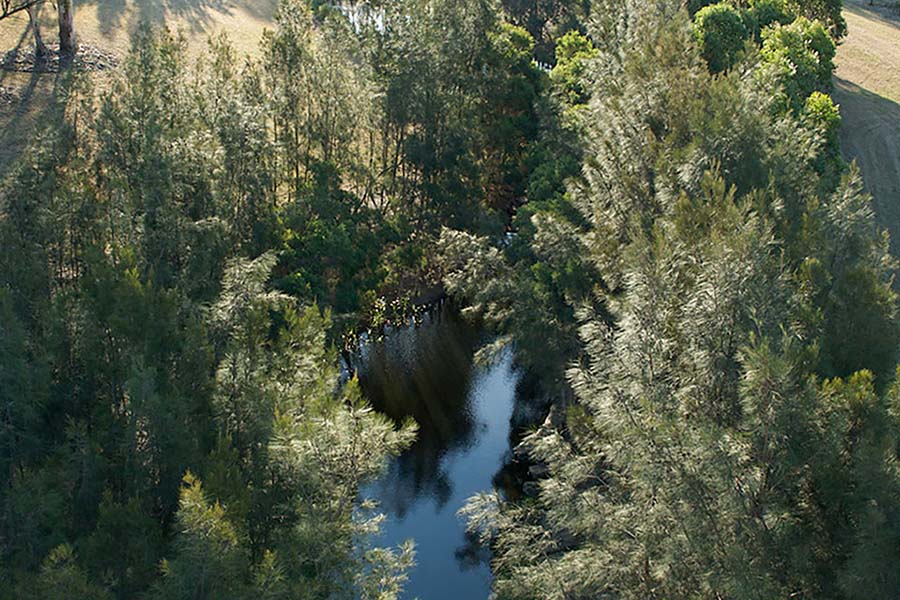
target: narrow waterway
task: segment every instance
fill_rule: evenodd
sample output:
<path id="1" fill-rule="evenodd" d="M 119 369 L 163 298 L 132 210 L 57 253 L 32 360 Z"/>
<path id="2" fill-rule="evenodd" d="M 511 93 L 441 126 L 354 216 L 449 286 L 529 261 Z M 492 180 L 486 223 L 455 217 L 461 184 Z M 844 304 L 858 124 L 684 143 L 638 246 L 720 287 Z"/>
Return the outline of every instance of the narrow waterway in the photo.
<path id="1" fill-rule="evenodd" d="M 391 462 L 386 475 L 363 491 L 364 496 L 376 499 L 387 518 L 377 545 L 394 546 L 410 538 L 416 541 L 416 565 L 410 574 L 404 598 L 427 600 L 459 599 L 476 600 L 488 598 L 491 581 L 488 551 L 467 540 L 464 521 L 456 512 L 476 493 L 490 490 L 506 481 L 504 466 L 510 455 L 511 419 L 515 412 L 520 374 L 514 367 L 510 351 L 488 366 L 477 366 L 474 360 L 475 351 L 485 341 L 480 333 L 467 324 L 451 310 L 443 310 L 420 325 L 390 332 L 382 342 L 364 344 L 356 365 L 363 391 L 376 408 L 396 420 L 412 415 L 420 426 L 418 441 L 405 453 Z"/>

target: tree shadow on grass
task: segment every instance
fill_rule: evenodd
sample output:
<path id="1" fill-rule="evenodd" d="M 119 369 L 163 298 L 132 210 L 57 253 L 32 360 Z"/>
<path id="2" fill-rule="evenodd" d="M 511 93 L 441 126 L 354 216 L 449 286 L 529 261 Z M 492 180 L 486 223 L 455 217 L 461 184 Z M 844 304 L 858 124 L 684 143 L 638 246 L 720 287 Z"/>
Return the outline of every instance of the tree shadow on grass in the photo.
<path id="1" fill-rule="evenodd" d="M 29 73 L 13 72 L 0 69 L 0 85 L 8 83 L 15 91 L 15 100 L 11 105 L 0 108 L 0 154 L 0 185 L 12 173 L 30 146 L 44 130 L 61 126 L 70 89 L 75 74 L 70 68 L 51 73 L 33 71 Z M 25 30 L 14 50 L 19 51 L 27 40 L 31 40 L 31 27 Z"/>
<path id="2" fill-rule="evenodd" d="M 169 12 L 176 17 L 187 22 L 193 31 L 206 32 L 212 21 L 212 12 L 228 15 L 232 15 L 235 10 L 239 10 L 248 14 L 257 19 L 272 19 L 274 15 L 279 0 L 169 0 L 165 3 Z"/>
<path id="3" fill-rule="evenodd" d="M 8 85 L 15 90 L 15 100 L 11 105 L 0 108 L 0 140 L 4 140 L 0 147 L 0 183 L 4 179 L 18 161 L 27 144 L 27 140 L 34 125 L 28 114 L 35 109 L 42 111 L 36 104 L 35 92 L 41 80 L 41 75 L 33 72 L 27 76 L 0 69 L 0 86 Z M 32 40 L 31 27 L 26 25 L 13 48 L 8 51 L 17 52 L 23 49 Z M 27 77 L 27 81 L 22 81 Z"/>
<path id="4" fill-rule="evenodd" d="M 23 47 L 26 43 L 26 40 L 30 41 L 32 38 L 30 25 L 23 29 L 21 35 L 13 48 L 8 51 L 11 52 L 17 52 L 23 49 Z M 4 84 L 10 75 L 10 72 L 0 69 L 0 87 Z M 5 54 L 6 50 L 2 53 Z"/>
<path id="5" fill-rule="evenodd" d="M 97 17 L 101 34 L 108 37 L 123 26 L 123 18 L 127 7 L 126 0 L 96 0 L 97 8 Z"/>
<path id="6" fill-rule="evenodd" d="M 843 122 L 841 140 L 844 156 L 849 161 L 856 160 L 860 168 L 867 190 L 872 194 L 879 225 L 891 232 L 891 252 L 896 256 L 900 256 L 900 104 L 840 78 L 836 78 L 834 96 L 836 103 L 840 105 Z"/>
<path id="7" fill-rule="evenodd" d="M 891 5 L 881 0 L 872 4 L 867 0 L 863 1 L 857 0 L 851 0 L 844 3 L 844 10 L 859 16 L 886 24 L 890 25 L 900 30 L 900 3 Z"/>
<path id="8" fill-rule="evenodd" d="M 17 99 L 11 106 L 0 109 L 0 139 L 4 141 L 0 146 L 0 185 L 16 169 L 29 147 L 39 136 L 42 131 L 61 126 L 65 107 L 73 76 L 69 70 L 55 73 L 17 73 L 16 77 L 27 77 L 27 81 L 17 89 Z"/>
<path id="9" fill-rule="evenodd" d="M 236 9 L 244 12 L 257 19 L 269 19 L 273 17 L 278 0 L 86 0 L 82 0 L 81 5 L 96 5 L 100 31 L 106 36 L 125 26 L 133 26 L 139 23 L 147 23 L 153 25 L 163 25 L 171 18 L 185 24 L 192 33 L 206 33 L 215 21 L 215 14 L 232 15 Z M 133 20 L 129 14 L 130 23 L 124 23 L 126 15 L 129 11 L 133 11 Z"/>

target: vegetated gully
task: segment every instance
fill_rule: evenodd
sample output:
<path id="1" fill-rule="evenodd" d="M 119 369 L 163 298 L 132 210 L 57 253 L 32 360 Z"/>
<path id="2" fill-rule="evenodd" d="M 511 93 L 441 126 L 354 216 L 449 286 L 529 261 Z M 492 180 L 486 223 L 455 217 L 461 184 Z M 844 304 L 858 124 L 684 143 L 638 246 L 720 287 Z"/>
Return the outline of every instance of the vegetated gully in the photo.
<path id="1" fill-rule="evenodd" d="M 464 320 L 456 309 L 445 304 L 426 313 L 415 323 L 388 329 L 380 340 L 364 339 L 350 361 L 365 395 L 375 408 L 398 422 L 411 415 L 419 425 L 418 440 L 400 456 L 390 461 L 385 475 L 362 490 L 360 495 L 377 501 L 386 518 L 376 545 L 393 548 L 411 538 L 416 544 L 416 564 L 410 572 L 403 598 L 428 600 L 488 598 L 491 584 L 490 551 L 466 533 L 466 520 L 457 514 L 471 496 L 495 490 L 506 497 L 519 495 L 524 465 L 514 459 L 513 450 L 528 427 L 538 422 L 544 412 L 534 385 L 514 363 L 513 351 L 507 349 L 495 360 L 483 365 L 474 360 L 477 350 L 490 339 L 483 329 Z"/>

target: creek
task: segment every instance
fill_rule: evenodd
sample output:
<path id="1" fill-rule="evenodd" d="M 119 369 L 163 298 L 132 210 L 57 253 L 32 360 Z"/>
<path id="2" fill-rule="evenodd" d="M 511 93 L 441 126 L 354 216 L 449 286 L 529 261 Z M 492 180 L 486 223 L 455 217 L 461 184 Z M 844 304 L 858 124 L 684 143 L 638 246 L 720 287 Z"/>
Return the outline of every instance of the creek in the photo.
<path id="1" fill-rule="evenodd" d="M 488 598 L 491 582 L 490 553 L 467 535 L 465 519 L 457 514 L 471 496 L 494 489 L 505 495 L 516 494 L 517 485 L 510 454 L 529 404 L 521 372 L 515 367 L 511 350 L 507 350 L 488 365 L 475 364 L 475 352 L 488 338 L 477 328 L 464 321 L 452 308 L 442 308 L 416 325 L 388 331 L 381 342 L 365 342 L 353 362 L 364 393 L 376 409 L 398 421 L 411 415 L 419 425 L 418 439 L 406 452 L 391 461 L 384 476 L 361 491 L 363 496 L 377 500 L 386 519 L 376 545 L 393 547 L 410 538 L 416 543 L 416 566 L 411 570 L 403 598 L 426 600 L 478 600 Z"/>

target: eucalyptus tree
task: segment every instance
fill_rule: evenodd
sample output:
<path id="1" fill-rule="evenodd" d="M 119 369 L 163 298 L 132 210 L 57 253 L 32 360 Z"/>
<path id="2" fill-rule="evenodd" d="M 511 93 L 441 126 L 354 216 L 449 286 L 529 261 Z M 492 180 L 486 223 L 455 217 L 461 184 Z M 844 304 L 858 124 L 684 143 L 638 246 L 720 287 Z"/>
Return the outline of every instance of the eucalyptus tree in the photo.
<path id="1" fill-rule="evenodd" d="M 75 15 L 74 0 L 57 0 L 57 8 L 59 40 L 59 47 L 60 55 L 65 58 L 70 58 L 74 56 L 77 51 L 77 44 L 75 32 L 74 19 Z"/>
<path id="2" fill-rule="evenodd" d="M 6 18 L 23 11 L 27 11 L 44 0 L 2 0 L 0 3 L 0 19 Z"/>
<path id="3" fill-rule="evenodd" d="M 42 57 L 48 53 L 41 34 L 38 15 L 40 6 L 45 0 L 1 0 L 0 5 L 0 20 L 24 11 L 28 14 L 35 41 L 35 57 Z M 57 5 L 57 16 L 59 36 L 59 44 L 60 54 L 64 57 L 72 57 L 77 50 L 74 23 L 74 0 L 58 0 Z"/>
<path id="4" fill-rule="evenodd" d="M 35 47 L 34 52 L 36 58 L 40 60 L 49 54 L 49 50 L 44 42 L 41 30 L 39 15 L 40 7 L 40 3 L 30 3 L 26 8 L 33 34 Z"/>

